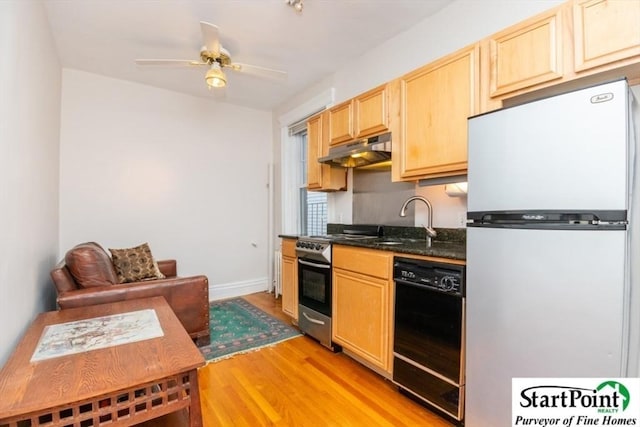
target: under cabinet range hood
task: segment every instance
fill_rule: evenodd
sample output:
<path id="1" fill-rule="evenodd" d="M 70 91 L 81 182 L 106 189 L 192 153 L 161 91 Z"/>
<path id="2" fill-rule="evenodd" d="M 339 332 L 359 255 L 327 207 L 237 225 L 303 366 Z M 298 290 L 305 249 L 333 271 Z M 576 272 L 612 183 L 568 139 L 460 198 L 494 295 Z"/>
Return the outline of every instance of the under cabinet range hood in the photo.
<path id="1" fill-rule="evenodd" d="M 318 162 L 343 167 L 360 167 L 391 160 L 391 132 L 330 148 L 327 156 L 318 159 Z"/>

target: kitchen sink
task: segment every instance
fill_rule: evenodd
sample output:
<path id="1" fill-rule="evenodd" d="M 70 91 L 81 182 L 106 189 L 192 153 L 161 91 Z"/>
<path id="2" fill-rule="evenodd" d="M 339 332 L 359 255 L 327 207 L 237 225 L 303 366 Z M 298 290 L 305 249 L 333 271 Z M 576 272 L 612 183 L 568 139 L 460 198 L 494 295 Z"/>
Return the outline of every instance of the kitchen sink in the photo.
<path id="1" fill-rule="evenodd" d="M 380 241 L 382 242 L 377 242 L 378 245 L 390 245 L 388 246 L 397 245 L 402 245 L 403 243 L 404 242 L 396 241 Z"/>
<path id="2" fill-rule="evenodd" d="M 381 245 L 393 246 L 398 245 L 402 245 L 423 242 L 427 242 L 419 239 L 407 238 L 401 238 L 387 237 L 379 240 L 374 243 Z"/>

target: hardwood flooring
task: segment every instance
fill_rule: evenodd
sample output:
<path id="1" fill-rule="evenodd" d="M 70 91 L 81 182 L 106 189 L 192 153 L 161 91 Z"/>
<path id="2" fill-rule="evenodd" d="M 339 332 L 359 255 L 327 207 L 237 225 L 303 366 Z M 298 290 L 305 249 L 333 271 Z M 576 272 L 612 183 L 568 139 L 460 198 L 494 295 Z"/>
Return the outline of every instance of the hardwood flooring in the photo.
<path id="1" fill-rule="evenodd" d="M 355 426 L 429 426 L 436 427 L 453 425 L 398 392 L 392 383 L 342 353 L 332 353 L 308 337 L 302 336 L 257 351 L 210 363 L 199 371 L 199 378 L 204 427 L 233 426 L 314 426 Z M 281 311 L 281 300 L 268 293 L 259 293 L 246 296 L 246 300 L 272 315 L 288 323 L 291 319 Z"/>

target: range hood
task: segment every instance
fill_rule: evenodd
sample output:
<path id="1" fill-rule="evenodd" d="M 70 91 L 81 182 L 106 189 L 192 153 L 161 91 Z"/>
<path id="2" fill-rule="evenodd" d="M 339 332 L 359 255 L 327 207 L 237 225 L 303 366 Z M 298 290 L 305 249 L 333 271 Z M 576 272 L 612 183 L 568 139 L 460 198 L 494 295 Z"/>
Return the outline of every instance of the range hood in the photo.
<path id="1" fill-rule="evenodd" d="M 360 140 L 330 148 L 327 156 L 318 159 L 319 162 L 336 166 L 347 167 L 359 167 L 382 162 L 387 161 L 391 159 L 391 133 L 386 133 L 373 137 Z"/>

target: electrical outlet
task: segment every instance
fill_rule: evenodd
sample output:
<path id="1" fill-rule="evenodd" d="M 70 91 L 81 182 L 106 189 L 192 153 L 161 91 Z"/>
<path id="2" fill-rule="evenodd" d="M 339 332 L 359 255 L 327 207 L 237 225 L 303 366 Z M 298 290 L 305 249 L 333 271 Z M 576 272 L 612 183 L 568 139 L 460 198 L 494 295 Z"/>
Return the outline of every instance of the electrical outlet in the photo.
<path id="1" fill-rule="evenodd" d="M 466 221 L 467 217 L 466 212 L 459 212 L 457 218 L 457 223 L 459 227 L 466 227 Z"/>

